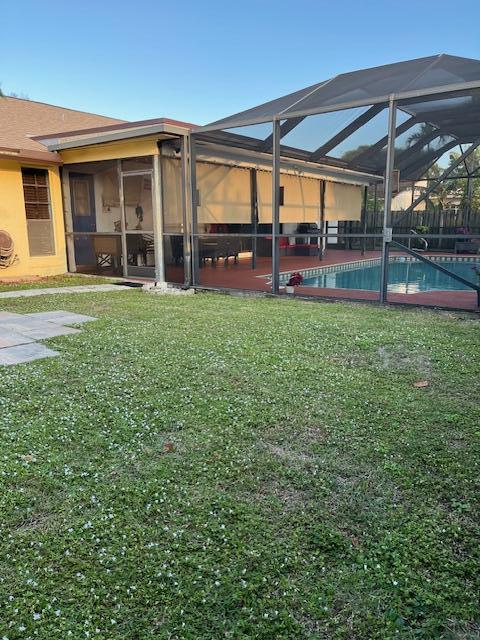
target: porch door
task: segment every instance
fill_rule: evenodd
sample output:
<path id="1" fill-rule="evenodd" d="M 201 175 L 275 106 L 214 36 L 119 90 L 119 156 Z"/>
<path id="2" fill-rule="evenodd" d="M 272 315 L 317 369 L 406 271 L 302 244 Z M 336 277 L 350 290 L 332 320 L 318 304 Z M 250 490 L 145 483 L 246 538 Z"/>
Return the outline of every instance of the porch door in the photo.
<path id="1" fill-rule="evenodd" d="M 96 218 L 93 177 L 88 174 L 84 174 L 70 173 L 70 180 L 71 202 L 73 229 L 74 233 L 88 232 L 91 233 L 96 231 Z M 93 241 L 92 236 L 75 236 L 74 244 L 75 250 L 75 258 L 77 265 L 96 267 L 96 260 L 93 248 Z"/>
<path id="2" fill-rule="evenodd" d="M 154 196 L 153 171 L 129 171 L 122 173 L 122 182 L 127 258 L 127 275 L 131 277 L 138 277 L 155 278 L 155 269 Z"/>

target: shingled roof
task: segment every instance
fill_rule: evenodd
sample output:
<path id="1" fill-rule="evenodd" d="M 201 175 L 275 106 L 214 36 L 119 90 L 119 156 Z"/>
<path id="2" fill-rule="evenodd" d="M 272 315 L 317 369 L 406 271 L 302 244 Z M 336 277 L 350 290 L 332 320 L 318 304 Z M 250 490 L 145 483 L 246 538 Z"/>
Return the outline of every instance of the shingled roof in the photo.
<path id="1" fill-rule="evenodd" d="M 58 155 L 47 151 L 44 145 L 32 138 L 52 132 L 57 133 L 124 123 L 125 121 L 39 102 L 6 96 L 1 96 L 0 101 L 0 156 L 7 157 L 18 157 L 22 159 L 28 159 L 58 161 Z"/>

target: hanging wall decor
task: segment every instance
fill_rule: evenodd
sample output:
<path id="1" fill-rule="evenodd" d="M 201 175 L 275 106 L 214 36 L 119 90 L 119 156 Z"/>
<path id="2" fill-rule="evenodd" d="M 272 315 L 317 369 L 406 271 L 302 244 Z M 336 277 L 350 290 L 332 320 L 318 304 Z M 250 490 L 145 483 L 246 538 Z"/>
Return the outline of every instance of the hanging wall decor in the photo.
<path id="1" fill-rule="evenodd" d="M 6 268 L 10 266 L 16 262 L 18 258 L 14 251 L 14 244 L 13 239 L 9 233 L 4 230 L 0 230 L 0 268 Z"/>

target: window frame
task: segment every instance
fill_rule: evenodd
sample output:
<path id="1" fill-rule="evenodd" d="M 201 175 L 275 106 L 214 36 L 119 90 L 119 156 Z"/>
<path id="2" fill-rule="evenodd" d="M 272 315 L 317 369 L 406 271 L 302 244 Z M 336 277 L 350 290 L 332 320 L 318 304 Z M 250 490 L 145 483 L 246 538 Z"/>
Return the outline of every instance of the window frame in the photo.
<path id="1" fill-rule="evenodd" d="M 21 166 L 22 186 L 26 225 L 27 227 L 27 238 L 28 242 L 29 256 L 33 258 L 41 258 L 56 255 L 56 243 L 51 196 L 50 179 L 50 172 L 48 168 L 35 166 Z M 50 250 L 47 252 L 38 252 L 34 250 L 32 246 L 35 242 L 35 238 L 31 239 L 31 233 L 33 237 L 34 226 L 36 222 L 40 222 L 49 223 L 50 239 Z M 33 187 L 36 189 L 40 188 L 46 190 L 46 202 L 41 202 L 38 198 L 35 200 L 27 200 L 26 191 L 26 187 Z M 28 209 L 27 205 L 44 205 L 47 204 L 48 214 L 48 218 L 44 217 L 29 217 Z M 35 175 L 35 184 L 26 184 L 24 176 L 29 173 Z M 40 173 L 45 174 L 45 185 L 40 184 L 36 184 L 36 175 Z"/>

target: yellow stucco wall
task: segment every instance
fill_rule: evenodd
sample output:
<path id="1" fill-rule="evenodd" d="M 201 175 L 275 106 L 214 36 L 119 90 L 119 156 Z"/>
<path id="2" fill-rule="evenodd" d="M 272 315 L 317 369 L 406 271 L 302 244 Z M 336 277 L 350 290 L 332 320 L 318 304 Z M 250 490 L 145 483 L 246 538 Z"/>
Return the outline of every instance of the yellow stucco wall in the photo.
<path id="1" fill-rule="evenodd" d="M 36 163 L 31 165 L 13 160 L 0 160 L 0 229 L 6 230 L 12 237 L 14 242 L 14 249 L 17 259 L 14 264 L 6 268 L 0 268 L 0 279 L 12 279 L 31 276 L 43 276 L 61 274 L 67 272 L 61 186 L 58 166 L 44 166 Z M 22 166 L 30 166 L 47 169 L 49 173 L 49 183 L 54 239 L 55 254 L 46 256 L 29 256 L 29 249 L 21 170 Z"/>
<path id="2" fill-rule="evenodd" d="M 55 166 L 44 166 L 40 163 L 21 163 L 13 159 L 0 159 L 0 230 L 5 230 L 13 237 L 16 261 L 7 268 L 0 268 L 0 280 L 6 280 L 34 276 L 44 276 L 61 274 L 67 272 L 67 264 L 61 183 L 59 169 Z M 55 249 L 54 255 L 44 256 L 30 256 L 28 239 L 21 170 L 22 166 L 48 169 L 49 175 L 49 182 Z M 157 137 L 118 142 L 62 151 L 61 155 L 65 164 L 87 162 L 158 154 Z"/>
<path id="3" fill-rule="evenodd" d="M 112 143 L 107 143 L 74 149 L 67 149 L 60 152 L 64 164 L 87 162 L 152 155 L 156 155 L 159 153 L 157 143 L 158 136 L 151 138 L 137 139 Z"/>

